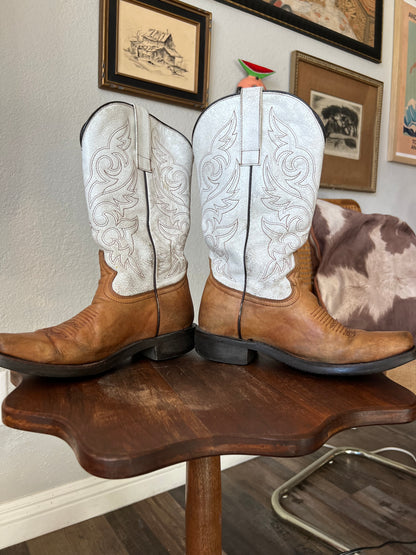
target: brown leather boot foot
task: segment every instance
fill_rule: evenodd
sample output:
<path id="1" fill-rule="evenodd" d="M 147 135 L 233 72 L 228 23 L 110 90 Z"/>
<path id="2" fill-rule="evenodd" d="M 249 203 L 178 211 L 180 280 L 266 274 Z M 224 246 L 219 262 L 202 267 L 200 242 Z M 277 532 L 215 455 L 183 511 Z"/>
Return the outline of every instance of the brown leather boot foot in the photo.
<path id="1" fill-rule="evenodd" d="M 402 365 L 416 358 L 412 335 L 407 332 L 372 332 L 346 328 L 334 319 L 320 306 L 316 297 L 301 283 L 294 272 L 289 277 L 293 293 L 286 299 L 279 301 L 256 297 L 227 287 L 215 280 L 211 274 L 208 279 L 201 303 L 198 328 L 195 333 L 195 347 L 197 352 L 205 358 L 219 362 L 244 365 L 250 363 L 259 352 L 299 370 L 312 373 L 327 375 L 362 375 L 382 372 Z"/>
<path id="2" fill-rule="evenodd" d="M 165 360 L 177 357 L 186 353 L 194 348 L 194 327 L 192 326 L 184 330 L 138 341 L 125 347 L 105 358 L 97 361 L 81 364 L 56 364 L 35 362 L 0 353 L 0 366 L 21 373 L 43 377 L 64 378 L 85 377 L 102 374 L 118 367 L 124 362 L 137 355 L 141 355 L 153 360 Z M 0 335 L 0 346 L 7 338 L 7 334 Z"/>
<path id="3" fill-rule="evenodd" d="M 131 357 L 139 354 L 154 360 L 163 360 L 179 356 L 193 349 L 194 344 L 193 307 L 186 276 L 177 283 L 161 289 L 127 297 L 115 293 L 111 287 L 117 273 L 106 265 L 102 251 L 100 253 L 101 277 L 98 288 L 91 305 L 71 319 L 56 326 L 29 333 L 8 333 L 0 334 L 0 366 L 15 371 L 32 375 L 61 378 L 84 377 L 100 374 L 115 368 Z"/>
<path id="4" fill-rule="evenodd" d="M 354 376 L 378 373 L 398 367 L 416 358 L 416 351 L 414 347 L 407 351 L 380 360 L 368 362 L 337 364 L 307 360 L 267 344 L 256 341 L 228 338 L 207 333 L 197 328 L 195 332 L 195 350 L 204 358 L 218 362 L 241 365 L 246 365 L 253 361 L 258 353 L 264 354 L 280 362 L 299 370 L 315 374 L 327 375 Z"/>

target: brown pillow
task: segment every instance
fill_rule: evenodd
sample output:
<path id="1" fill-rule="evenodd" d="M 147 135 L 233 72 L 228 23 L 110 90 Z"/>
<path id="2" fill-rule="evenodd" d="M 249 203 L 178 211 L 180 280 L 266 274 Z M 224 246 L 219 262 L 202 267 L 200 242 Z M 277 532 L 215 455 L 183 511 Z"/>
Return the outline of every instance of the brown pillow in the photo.
<path id="1" fill-rule="evenodd" d="M 411 332 L 416 340 L 416 236 L 408 225 L 395 217 L 381 214 L 364 214 L 350 210 L 322 200 L 318 200 L 311 231 L 311 241 L 318 263 L 315 279 L 315 290 L 322 304 L 333 317 L 348 327 L 372 330 L 406 330 Z"/>

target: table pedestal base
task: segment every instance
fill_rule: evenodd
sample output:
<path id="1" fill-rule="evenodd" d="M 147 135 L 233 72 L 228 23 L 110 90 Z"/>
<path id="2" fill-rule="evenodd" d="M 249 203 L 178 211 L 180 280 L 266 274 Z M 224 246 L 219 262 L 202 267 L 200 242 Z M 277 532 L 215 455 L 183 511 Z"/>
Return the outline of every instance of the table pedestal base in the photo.
<path id="1" fill-rule="evenodd" d="M 221 545 L 221 479 L 220 456 L 214 456 L 187 461 L 186 494 L 186 555 L 221 555 L 222 550 Z"/>

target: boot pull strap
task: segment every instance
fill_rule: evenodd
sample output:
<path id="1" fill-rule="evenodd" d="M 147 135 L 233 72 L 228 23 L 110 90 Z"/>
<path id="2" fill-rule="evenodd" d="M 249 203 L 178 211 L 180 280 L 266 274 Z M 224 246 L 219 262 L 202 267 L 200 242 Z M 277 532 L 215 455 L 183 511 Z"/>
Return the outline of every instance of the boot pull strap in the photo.
<path id="1" fill-rule="evenodd" d="M 263 91 L 262 87 L 250 87 L 241 89 L 241 155 L 241 165 L 258 165 L 260 162 L 262 110 L 262 95 Z"/>
<path id="2" fill-rule="evenodd" d="M 135 106 L 136 134 L 136 162 L 137 168 L 148 173 L 152 171 L 151 164 L 151 135 L 150 116 L 146 109 L 141 106 Z"/>

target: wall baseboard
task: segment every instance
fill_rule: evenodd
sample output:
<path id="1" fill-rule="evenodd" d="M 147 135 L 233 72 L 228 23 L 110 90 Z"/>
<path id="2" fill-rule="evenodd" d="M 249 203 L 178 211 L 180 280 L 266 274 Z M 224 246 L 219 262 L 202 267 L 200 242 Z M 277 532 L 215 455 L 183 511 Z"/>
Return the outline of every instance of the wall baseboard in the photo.
<path id="1" fill-rule="evenodd" d="M 12 501 L 0 505 L 0 550 L 13 545 L 109 512 L 179 486 L 185 484 L 185 462 L 144 475 L 129 479 L 113 480 L 105 480 L 91 476 L 85 479 Z M 222 470 L 244 462 L 254 457 L 241 455 L 230 455 L 221 457 Z"/>

